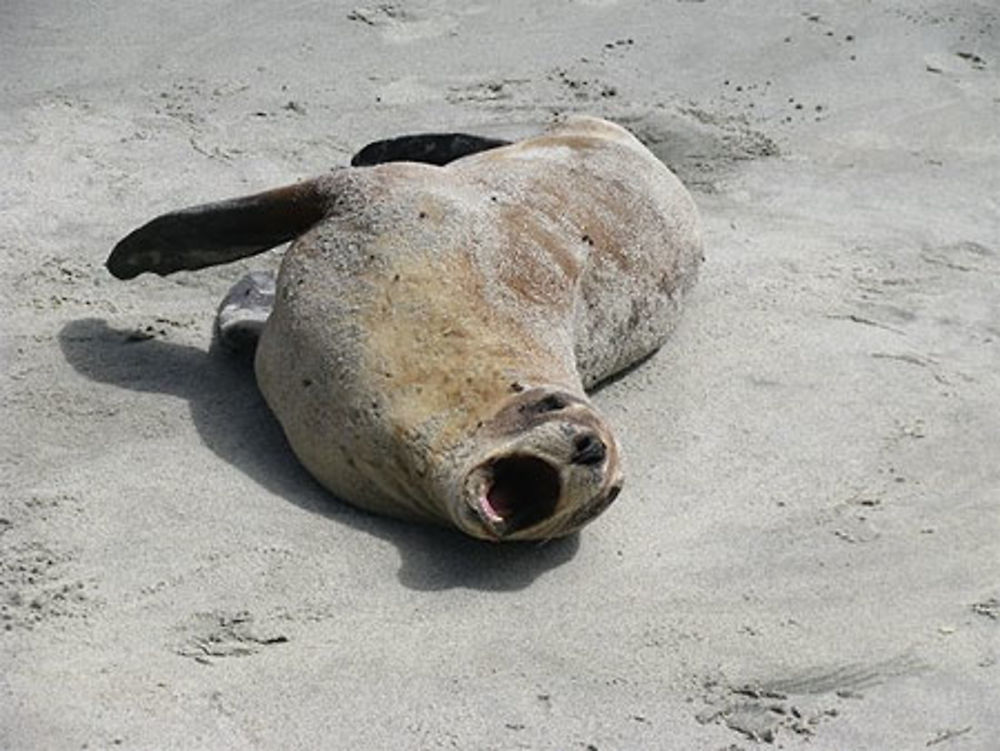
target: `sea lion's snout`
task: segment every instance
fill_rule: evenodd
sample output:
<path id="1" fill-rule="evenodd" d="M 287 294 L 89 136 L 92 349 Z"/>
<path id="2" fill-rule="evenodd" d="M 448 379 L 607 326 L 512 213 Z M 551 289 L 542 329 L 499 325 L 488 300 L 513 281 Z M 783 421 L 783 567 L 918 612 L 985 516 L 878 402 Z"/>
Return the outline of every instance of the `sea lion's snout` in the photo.
<path id="1" fill-rule="evenodd" d="M 605 510 L 619 493 L 622 484 L 616 441 L 605 423 L 587 400 L 576 395 L 544 388 L 538 388 L 511 398 L 481 432 L 478 439 L 492 444 L 492 450 L 481 456 L 464 478 L 458 504 L 458 523 L 467 533 L 487 539 L 546 539 L 570 534 Z"/>

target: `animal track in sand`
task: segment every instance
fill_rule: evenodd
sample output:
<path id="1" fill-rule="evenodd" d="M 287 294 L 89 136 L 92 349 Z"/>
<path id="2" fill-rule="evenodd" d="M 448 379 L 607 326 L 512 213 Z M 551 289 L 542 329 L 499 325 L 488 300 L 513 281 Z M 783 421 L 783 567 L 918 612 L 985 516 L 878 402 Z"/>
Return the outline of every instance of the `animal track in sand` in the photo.
<path id="1" fill-rule="evenodd" d="M 703 699 L 708 706 L 695 716 L 700 724 L 720 723 L 752 740 L 774 743 L 780 731 L 790 731 L 801 736 L 814 736 L 822 724 L 840 716 L 844 709 L 844 701 L 864 699 L 860 691 L 879 685 L 891 679 L 915 674 L 926 670 L 926 665 L 912 654 L 905 653 L 896 657 L 869 664 L 854 664 L 831 668 L 815 668 L 789 677 L 738 684 L 712 678 L 703 682 Z"/>
<path id="2" fill-rule="evenodd" d="M 445 98 L 448 103 L 455 104 L 466 102 L 482 103 L 487 102 L 509 101 L 514 98 L 518 88 L 531 83 L 531 79 L 515 78 L 504 78 L 458 86 L 450 86 Z"/>
<path id="3" fill-rule="evenodd" d="M 173 649 L 178 654 L 208 665 L 214 658 L 243 657 L 255 654 L 263 647 L 289 642 L 288 637 L 272 629 L 255 625 L 255 617 L 247 611 L 230 612 L 213 611 L 195 614 L 176 628 L 183 638 Z"/>
<path id="4" fill-rule="evenodd" d="M 447 11 L 447 3 L 438 1 L 425 3 L 423 8 L 416 10 L 404 7 L 398 3 L 379 3 L 374 5 L 354 8 L 347 15 L 347 19 L 364 24 L 380 31 L 385 40 L 392 43 L 405 43 L 457 33 L 458 21 L 455 15 Z"/>

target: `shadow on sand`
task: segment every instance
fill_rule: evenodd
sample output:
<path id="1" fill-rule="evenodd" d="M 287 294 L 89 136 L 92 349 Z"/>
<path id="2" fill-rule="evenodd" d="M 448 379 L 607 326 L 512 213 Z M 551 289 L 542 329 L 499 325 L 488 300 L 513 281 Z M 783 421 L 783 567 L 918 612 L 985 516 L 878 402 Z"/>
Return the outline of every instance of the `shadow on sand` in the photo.
<path id="1" fill-rule="evenodd" d="M 151 339 L 136 341 L 133 331 L 112 329 L 101 319 L 82 319 L 68 323 L 59 333 L 59 341 L 66 360 L 80 373 L 92 380 L 138 391 L 169 394 L 187 399 L 195 427 L 206 446 L 264 487 L 307 510 L 392 542 L 400 550 L 401 566 L 398 576 L 402 584 L 415 590 L 436 590 L 458 587 L 502 591 L 521 590 L 546 571 L 570 560 L 579 548 L 578 534 L 544 544 L 494 544 L 478 541 L 451 530 L 396 521 L 363 513 L 329 495 L 296 460 L 278 424 L 258 392 L 249 360 L 212 349 L 208 353 L 193 347 Z"/>

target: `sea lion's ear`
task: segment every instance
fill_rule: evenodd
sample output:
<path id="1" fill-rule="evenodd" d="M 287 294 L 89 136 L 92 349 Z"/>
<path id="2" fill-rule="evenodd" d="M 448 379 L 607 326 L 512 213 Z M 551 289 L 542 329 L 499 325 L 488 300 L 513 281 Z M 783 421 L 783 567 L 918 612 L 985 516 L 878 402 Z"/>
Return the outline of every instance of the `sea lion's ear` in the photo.
<path id="1" fill-rule="evenodd" d="M 193 270 L 226 263 L 260 253 L 297 237 L 326 216 L 332 201 L 326 181 L 316 179 L 245 197 L 191 207 L 162 215 L 130 233 L 115 246 L 106 263 L 111 274 L 120 279 L 130 279 L 146 271 L 163 276 L 181 270 Z"/>

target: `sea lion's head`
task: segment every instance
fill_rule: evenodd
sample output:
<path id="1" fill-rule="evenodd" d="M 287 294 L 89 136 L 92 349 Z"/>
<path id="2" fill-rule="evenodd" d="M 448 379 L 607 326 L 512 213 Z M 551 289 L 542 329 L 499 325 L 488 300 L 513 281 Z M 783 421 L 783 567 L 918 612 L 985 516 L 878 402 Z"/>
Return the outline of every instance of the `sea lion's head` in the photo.
<path id="1" fill-rule="evenodd" d="M 478 428 L 474 442 L 477 448 L 461 477 L 459 491 L 452 495 L 450 513 L 457 526 L 470 535 L 487 540 L 544 540 L 569 534 L 595 518 L 615 500 L 623 484 L 617 443 L 607 424 L 588 400 L 557 388 L 538 387 L 518 392 L 505 401 L 501 408 Z"/>

